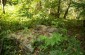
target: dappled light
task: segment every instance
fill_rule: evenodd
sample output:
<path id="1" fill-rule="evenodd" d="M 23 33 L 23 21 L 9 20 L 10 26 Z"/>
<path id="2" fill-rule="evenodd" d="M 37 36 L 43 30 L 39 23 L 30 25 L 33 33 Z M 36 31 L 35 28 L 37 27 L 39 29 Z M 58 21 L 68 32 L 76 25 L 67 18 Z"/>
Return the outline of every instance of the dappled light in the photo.
<path id="1" fill-rule="evenodd" d="M 85 1 L 83 0 L 0 0 L 0 55 L 85 55 Z"/>

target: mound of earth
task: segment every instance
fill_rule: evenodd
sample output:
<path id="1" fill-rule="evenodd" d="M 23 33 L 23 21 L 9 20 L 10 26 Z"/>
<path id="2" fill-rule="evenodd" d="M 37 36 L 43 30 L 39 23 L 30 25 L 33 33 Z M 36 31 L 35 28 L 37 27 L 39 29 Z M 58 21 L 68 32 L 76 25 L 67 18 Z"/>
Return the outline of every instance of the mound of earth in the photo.
<path id="1" fill-rule="evenodd" d="M 48 37 L 52 36 L 53 31 L 54 32 L 58 32 L 59 30 L 59 29 L 54 27 L 42 25 L 37 25 L 36 27 L 29 29 L 20 30 L 16 32 L 12 33 L 11 33 L 7 36 L 14 38 L 16 38 L 19 43 L 20 41 L 19 47 L 21 51 L 22 54 L 22 52 L 25 53 L 33 53 L 35 51 L 33 47 L 32 46 L 33 41 L 35 41 L 40 35 L 44 35 Z"/>

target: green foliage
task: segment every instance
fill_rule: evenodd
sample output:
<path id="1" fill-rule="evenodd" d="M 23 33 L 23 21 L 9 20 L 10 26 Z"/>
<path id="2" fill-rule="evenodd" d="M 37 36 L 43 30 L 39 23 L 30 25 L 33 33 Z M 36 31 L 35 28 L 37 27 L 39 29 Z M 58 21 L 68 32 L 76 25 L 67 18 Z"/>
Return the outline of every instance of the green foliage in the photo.
<path id="1" fill-rule="evenodd" d="M 80 42 L 78 40 L 77 41 L 75 37 L 73 37 L 63 36 L 63 35 L 58 33 L 54 33 L 51 37 L 45 36 L 40 36 L 40 39 L 39 37 L 38 42 L 35 42 L 38 44 L 37 47 L 41 49 L 40 54 L 40 55 L 44 55 L 42 54 L 47 55 L 71 55 L 69 54 L 74 55 L 83 55 L 83 51 L 82 53 L 83 49 L 82 51 L 80 47 Z M 39 45 L 39 43 L 40 42 L 41 45 Z M 43 42 L 45 43 L 42 43 Z"/>
<path id="2" fill-rule="evenodd" d="M 78 9 L 83 8 L 85 6 L 84 2 L 80 3 L 76 2 L 73 2 L 73 6 L 74 6 Z"/>
<path id="3" fill-rule="evenodd" d="M 68 13 L 68 17 L 67 15 L 68 20 L 62 18 L 66 9 L 67 9 L 69 1 L 65 0 L 65 1 L 62 0 L 61 2 L 60 9 L 61 7 L 60 13 L 61 13 L 59 18 L 57 18 L 58 6 L 58 0 L 9 0 L 5 7 L 5 9 L 6 13 L 4 14 L 2 13 L 2 9 L 0 6 L 0 40 L 3 39 L 3 48 L 2 55 L 20 55 L 19 46 L 18 46 L 19 44 L 16 39 L 12 38 L 8 38 L 8 35 L 7 34 L 11 33 L 11 31 L 13 32 L 17 30 L 21 30 L 25 29 L 25 31 L 29 31 L 26 29 L 31 28 L 35 28 L 37 24 L 38 25 L 42 25 L 51 26 L 58 28 L 59 31 L 55 33 L 54 33 L 50 36 L 45 36 L 41 35 L 36 39 L 37 40 L 33 39 L 34 43 L 33 47 L 35 48 L 39 48 L 40 49 L 39 54 L 40 55 L 84 55 L 80 45 L 81 45 L 80 41 L 78 40 L 74 37 L 76 34 L 70 37 L 70 35 L 68 35 L 67 31 L 70 31 L 66 29 L 69 27 L 70 28 L 74 28 L 76 29 L 78 27 L 83 27 L 80 25 L 83 25 L 82 21 L 81 21 L 78 19 L 76 19 L 77 17 L 82 18 L 84 19 L 85 11 L 85 4 L 82 0 L 81 2 L 83 3 L 75 2 L 73 0 L 73 6 L 70 7 Z M 69 17 L 73 18 L 70 20 L 69 20 L 70 18 Z M 32 54 L 27 54 L 30 55 Z M 79 35 L 81 35 L 80 33 Z"/>
<path id="4" fill-rule="evenodd" d="M 3 46 L 2 55 L 10 55 L 8 54 L 13 55 L 18 55 L 19 51 L 18 52 L 19 48 L 18 45 L 20 44 L 18 42 L 14 42 L 17 40 L 13 38 L 4 38 L 3 41 Z"/>
<path id="5" fill-rule="evenodd" d="M 52 22 L 52 26 L 53 25 L 57 27 L 63 27 L 64 28 L 66 24 L 65 24 L 64 20 L 60 19 L 62 20 L 58 19 L 57 20 L 53 20 Z"/>
<path id="6" fill-rule="evenodd" d="M 83 18 L 83 21 L 84 20 L 83 16 L 84 18 L 85 10 L 85 2 L 84 4 L 85 1 L 83 1 L 79 3 L 77 2 L 73 2 L 73 7 L 74 7 L 79 11 L 80 11 L 78 19 L 79 18 Z"/>
<path id="7" fill-rule="evenodd" d="M 62 35 L 58 33 L 57 34 L 53 34 L 53 36 L 49 37 L 45 37 L 41 36 L 41 41 L 44 37 L 45 43 L 45 45 L 48 46 L 50 45 L 53 46 L 56 44 L 58 44 L 58 42 L 60 42 L 62 38 L 61 37 Z"/>

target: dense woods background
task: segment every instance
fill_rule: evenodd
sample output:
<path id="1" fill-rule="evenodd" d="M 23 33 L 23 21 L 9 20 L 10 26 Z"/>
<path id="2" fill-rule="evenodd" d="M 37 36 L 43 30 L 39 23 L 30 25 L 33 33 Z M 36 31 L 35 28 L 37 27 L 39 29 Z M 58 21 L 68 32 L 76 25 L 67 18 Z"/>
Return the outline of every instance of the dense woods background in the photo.
<path id="1" fill-rule="evenodd" d="M 85 53 L 85 0 L 0 0 L 0 55 L 84 55 Z"/>

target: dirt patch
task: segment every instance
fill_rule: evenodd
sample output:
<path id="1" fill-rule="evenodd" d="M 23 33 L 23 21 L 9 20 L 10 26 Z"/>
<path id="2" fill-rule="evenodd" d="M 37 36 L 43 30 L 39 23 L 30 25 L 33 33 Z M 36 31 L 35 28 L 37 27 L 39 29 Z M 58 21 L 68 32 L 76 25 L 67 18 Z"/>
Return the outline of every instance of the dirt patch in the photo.
<path id="1" fill-rule="evenodd" d="M 39 25 L 34 28 L 21 30 L 17 31 L 13 33 L 9 34 L 9 37 L 12 37 L 17 39 L 20 43 L 19 48 L 21 48 L 21 51 L 25 53 L 33 53 L 33 51 L 35 51 L 33 47 L 32 48 L 32 44 L 39 36 L 40 35 L 44 35 L 49 37 L 52 36 L 53 31 L 54 32 L 58 32 L 59 30 L 57 28 L 43 25 Z"/>

